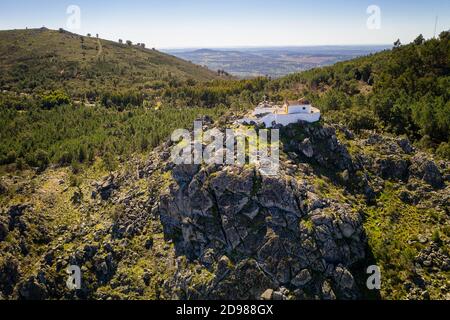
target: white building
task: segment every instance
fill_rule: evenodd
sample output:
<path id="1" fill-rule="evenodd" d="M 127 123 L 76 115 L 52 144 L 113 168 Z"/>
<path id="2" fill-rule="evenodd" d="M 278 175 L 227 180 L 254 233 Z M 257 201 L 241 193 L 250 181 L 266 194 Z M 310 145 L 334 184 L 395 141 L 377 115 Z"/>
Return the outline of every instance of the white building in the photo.
<path id="1" fill-rule="evenodd" d="M 284 126 L 301 121 L 304 121 L 312 123 L 320 120 L 321 114 L 319 109 L 315 108 L 305 99 L 301 99 L 297 101 L 286 101 L 282 107 L 274 106 L 270 106 L 266 104 L 260 104 L 252 114 L 257 118 L 251 120 L 257 123 L 264 123 L 267 129 L 274 126 L 278 124 Z"/>

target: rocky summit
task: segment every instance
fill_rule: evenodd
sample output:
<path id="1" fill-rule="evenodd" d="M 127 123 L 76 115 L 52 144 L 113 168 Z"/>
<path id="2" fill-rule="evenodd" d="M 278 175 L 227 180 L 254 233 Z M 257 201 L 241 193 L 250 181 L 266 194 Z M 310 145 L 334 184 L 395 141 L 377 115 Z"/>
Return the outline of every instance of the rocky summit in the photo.
<path id="1" fill-rule="evenodd" d="M 159 213 L 166 235 L 175 242 L 175 248 L 178 253 L 197 260 L 216 274 L 216 278 L 205 292 L 199 292 L 198 298 L 241 299 L 258 299 L 267 290 L 272 290 L 282 299 L 292 298 L 357 298 L 362 295 L 349 268 L 364 259 L 366 243 L 361 214 L 347 205 L 331 200 L 321 201 L 311 186 L 284 172 L 277 178 L 260 176 L 258 171 L 252 168 L 218 167 L 175 168 L 175 181 L 161 197 Z"/>
<path id="2" fill-rule="evenodd" d="M 171 143 L 167 142 L 151 152 L 148 158 L 135 158 L 125 163 L 116 172 L 96 176 L 88 172 L 83 182 L 73 182 L 67 169 L 56 168 L 31 177 L 9 176 L 1 178 L 2 193 L 14 192 L 19 195 L 2 208 L 0 218 L 0 291 L 3 299 L 259 299 L 269 300 L 304 299 L 355 299 L 380 298 L 449 299 L 449 199 L 450 167 L 447 161 L 434 161 L 430 155 L 416 151 L 406 138 L 398 138 L 365 131 L 357 134 L 340 125 L 299 123 L 281 129 L 282 140 L 280 170 L 278 176 L 263 176 L 255 166 L 201 165 L 174 165 L 169 159 Z M 68 290 L 66 268 L 71 265 L 80 266 L 82 274 L 82 288 L 74 291 Z M 366 284 L 370 265 L 381 269 L 381 291 L 369 290 Z M 208 121 L 207 126 L 222 129 L 221 125 Z"/>

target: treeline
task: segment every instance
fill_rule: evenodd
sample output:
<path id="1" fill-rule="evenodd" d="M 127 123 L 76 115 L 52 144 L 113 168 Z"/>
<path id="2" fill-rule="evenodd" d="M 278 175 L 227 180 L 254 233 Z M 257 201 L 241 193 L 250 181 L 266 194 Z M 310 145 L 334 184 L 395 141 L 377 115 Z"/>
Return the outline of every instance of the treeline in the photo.
<path id="1" fill-rule="evenodd" d="M 76 166 L 81 163 L 89 163 L 99 156 L 112 168 L 117 156 L 128 156 L 135 152 L 144 152 L 152 148 L 168 137 L 175 128 L 188 128 L 199 115 L 209 115 L 216 118 L 231 110 L 251 109 L 266 96 L 270 100 L 280 102 L 287 98 L 294 99 L 305 96 L 321 109 L 326 117 L 345 124 L 354 130 L 371 129 L 387 131 L 397 134 L 406 134 L 420 146 L 431 149 L 441 156 L 450 159 L 450 63 L 449 32 L 441 34 L 439 38 L 426 41 L 421 36 L 409 45 L 398 45 L 391 51 L 386 51 L 329 67 L 316 69 L 275 80 L 260 78 L 248 80 L 217 80 L 206 82 L 191 79 L 181 80 L 171 76 L 149 83 L 144 90 L 131 89 L 107 90 L 85 87 L 84 96 L 70 97 L 66 91 L 58 90 L 30 93 L 0 92 L 0 165 L 13 165 L 17 168 L 34 167 L 42 170 L 51 164 Z M 97 103 L 85 107 L 84 102 Z"/>
<path id="2" fill-rule="evenodd" d="M 230 105 L 235 102 L 254 104 L 261 101 L 269 81 L 267 78 L 260 77 L 255 79 L 236 81 L 219 80 L 208 82 L 198 82 L 193 80 L 170 82 L 162 82 L 160 85 L 156 84 L 152 91 L 145 90 L 141 91 L 130 89 L 131 90 L 103 91 L 87 91 L 82 95 L 75 98 L 81 103 L 97 103 L 108 108 L 117 107 L 121 110 L 128 108 L 140 107 L 146 105 L 151 104 L 155 101 L 160 101 L 169 105 L 183 107 L 199 107 L 212 108 L 222 104 L 225 105 Z M 53 107 L 74 102 L 64 90 L 54 90 L 39 94 L 25 94 L 7 93 L 0 94 L 0 108 L 22 110 L 30 106 L 42 107 L 44 109 L 50 109 Z"/>
<path id="3" fill-rule="evenodd" d="M 226 113 L 227 109 L 223 107 L 211 108 L 190 108 L 189 110 L 171 107 L 163 107 L 159 110 L 151 110 L 144 108 L 136 108 L 121 112 L 114 108 L 106 108 L 102 106 L 88 107 L 82 107 L 71 105 L 61 105 L 48 110 L 32 107 L 22 110 L 0 108 L 0 115 L 0 164 L 5 165 L 15 164 L 17 169 L 32 167 L 43 171 L 49 164 L 55 164 L 63 166 L 70 165 L 74 167 L 82 163 L 92 162 L 96 157 L 100 157 L 110 166 L 118 156 L 128 156 L 136 152 L 145 152 L 158 145 L 169 136 L 176 128 L 189 128 L 198 116 L 207 115 L 216 119 Z"/>
<path id="4" fill-rule="evenodd" d="M 207 115 L 216 118 L 228 112 L 250 108 L 262 99 L 268 80 L 264 78 L 258 78 L 254 80 L 198 82 L 190 80 L 166 86 L 152 94 L 131 90 L 96 92 L 80 101 L 73 100 L 63 91 L 59 90 L 36 94 L 0 93 L 0 165 L 14 165 L 18 169 L 31 167 L 43 170 L 49 165 L 54 164 L 63 166 L 70 165 L 76 168 L 79 164 L 92 162 L 100 156 L 110 168 L 118 156 L 128 156 L 136 152 L 146 152 L 168 138 L 174 129 L 190 127 L 197 117 Z M 83 103 L 95 101 L 95 104 Z"/>
<path id="5" fill-rule="evenodd" d="M 41 95 L 18 94 L 10 92 L 0 93 L 0 108 L 5 109 L 24 110 L 37 107 L 44 109 L 51 109 L 57 106 L 65 104 L 69 104 L 71 101 L 70 97 L 63 91 L 59 90 L 51 91 Z"/>
<path id="6" fill-rule="evenodd" d="M 254 104 L 262 100 L 266 86 L 270 81 L 266 78 L 261 77 L 252 80 L 230 81 L 214 81 L 206 83 L 200 83 L 192 85 L 185 85 L 166 89 L 163 93 L 162 97 L 165 102 L 172 105 L 193 107 L 191 106 L 204 107 L 215 107 L 222 104 L 226 105 L 230 105 L 236 102 L 247 104 Z"/>

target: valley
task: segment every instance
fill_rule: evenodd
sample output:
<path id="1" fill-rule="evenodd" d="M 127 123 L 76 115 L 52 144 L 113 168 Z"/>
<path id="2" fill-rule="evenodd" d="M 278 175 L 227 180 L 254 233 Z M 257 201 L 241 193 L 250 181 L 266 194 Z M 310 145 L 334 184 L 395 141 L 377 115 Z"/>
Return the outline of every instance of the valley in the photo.
<path id="1" fill-rule="evenodd" d="M 247 48 L 225 49 L 202 49 L 189 51 L 188 49 L 165 50 L 166 52 L 199 65 L 206 66 L 212 70 L 222 70 L 240 78 L 248 78 L 262 76 L 268 76 L 274 78 L 278 78 L 293 73 L 334 64 L 341 61 L 350 60 L 360 56 L 371 54 L 392 48 L 390 46 L 335 46 L 299 47 Z"/>

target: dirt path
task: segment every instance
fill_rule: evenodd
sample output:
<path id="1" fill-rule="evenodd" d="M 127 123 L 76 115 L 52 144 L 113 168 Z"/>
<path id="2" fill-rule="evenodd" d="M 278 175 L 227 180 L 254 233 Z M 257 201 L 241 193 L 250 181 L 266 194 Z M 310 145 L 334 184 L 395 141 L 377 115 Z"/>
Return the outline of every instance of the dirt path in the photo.
<path id="1" fill-rule="evenodd" d="M 100 39 L 97 39 L 98 45 L 98 52 L 96 57 L 97 59 L 102 55 L 103 51 L 102 43 L 101 43 Z"/>

